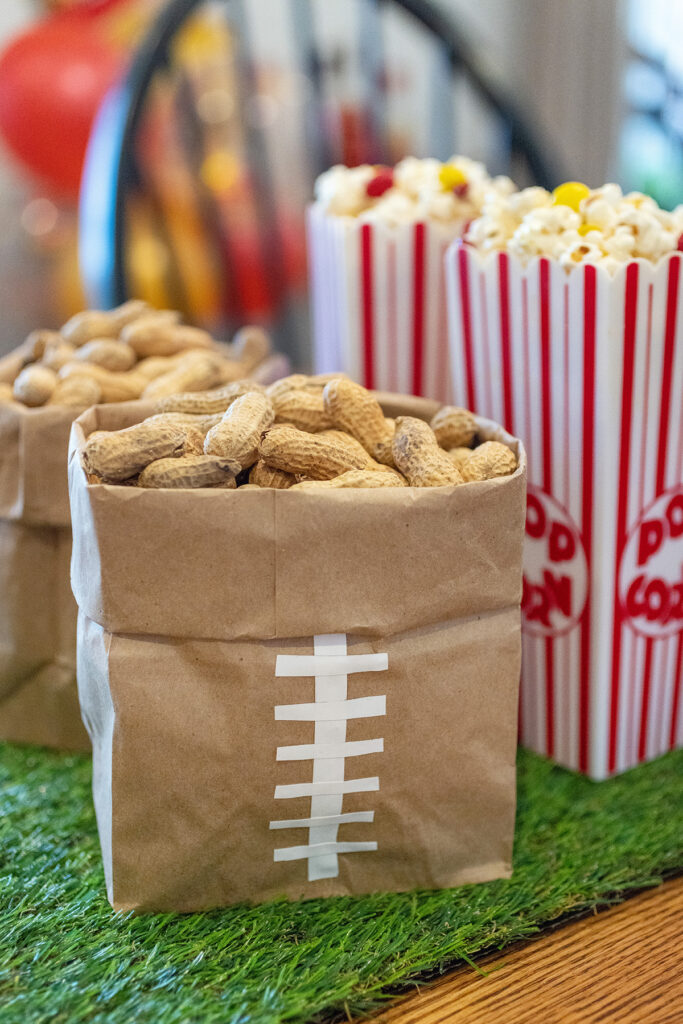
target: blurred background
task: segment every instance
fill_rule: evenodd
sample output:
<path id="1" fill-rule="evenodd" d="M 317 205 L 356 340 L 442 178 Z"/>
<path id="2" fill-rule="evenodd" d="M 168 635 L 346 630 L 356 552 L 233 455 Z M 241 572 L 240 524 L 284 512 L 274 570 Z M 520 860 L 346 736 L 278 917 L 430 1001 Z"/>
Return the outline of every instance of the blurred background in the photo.
<path id="1" fill-rule="evenodd" d="M 492 172 L 510 173 L 521 186 L 536 181 L 551 187 L 569 177 L 596 187 L 608 179 L 651 194 L 667 209 L 683 201 L 683 2 L 679 0 L 492 0 L 389 3 L 385 0 L 171 0 L 4 0 L 0 6 L 0 301 L 3 315 L 2 350 L 13 348 L 35 326 L 56 326 L 85 305 L 108 305 L 134 293 L 157 305 L 182 308 L 190 319 L 226 336 L 240 323 L 254 319 L 274 328 L 280 345 L 305 367 L 309 350 L 303 212 L 317 174 L 332 162 L 394 162 L 409 153 L 447 158 L 456 151 L 485 161 Z"/>

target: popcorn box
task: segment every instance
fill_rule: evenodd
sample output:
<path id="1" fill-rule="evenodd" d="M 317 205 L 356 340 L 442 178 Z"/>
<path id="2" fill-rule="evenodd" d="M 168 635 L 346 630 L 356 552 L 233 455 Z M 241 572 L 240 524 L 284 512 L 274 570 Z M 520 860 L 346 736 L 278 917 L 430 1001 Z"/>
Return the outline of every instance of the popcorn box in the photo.
<path id="1" fill-rule="evenodd" d="M 602 267 L 578 266 L 568 273 L 553 261 L 541 257 L 525 267 L 505 252 L 483 257 L 465 245 L 453 245 L 446 258 L 455 401 L 496 418 L 524 439 L 529 453 L 529 480 L 524 567 L 521 742 L 597 779 L 606 778 L 679 745 L 683 736 L 681 693 L 683 638 L 683 319 L 681 289 L 683 257 L 673 253 L 655 265 L 642 259 L 626 263 L 612 278 Z"/>
<path id="2" fill-rule="evenodd" d="M 160 491 L 87 482 L 80 455 L 87 436 L 96 429 L 119 429 L 142 418 L 134 407 L 100 406 L 86 412 L 73 426 L 69 471 L 74 537 L 72 581 L 79 608 L 78 673 L 82 712 L 94 745 L 93 788 L 109 898 L 116 909 L 188 911 L 243 901 L 444 887 L 509 876 L 514 825 L 522 547 L 525 509 L 525 454 L 520 444 L 493 424 L 480 420 L 480 435 L 507 442 L 518 454 L 519 467 L 512 476 L 457 487 L 313 491 L 218 489 Z M 407 413 L 431 419 L 437 403 L 379 395 L 389 416 Z"/>
<path id="3" fill-rule="evenodd" d="M 464 231 L 465 220 L 446 225 L 435 222 L 406 223 L 394 226 L 328 214 L 318 203 L 310 205 L 307 215 L 307 228 L 315 370 L 320 373 L 342 370 L 367 387 L 427 396 L 445 402 L 450 401 L 450 380 L 446 297 L 443 265 L 446 247 Z"/>

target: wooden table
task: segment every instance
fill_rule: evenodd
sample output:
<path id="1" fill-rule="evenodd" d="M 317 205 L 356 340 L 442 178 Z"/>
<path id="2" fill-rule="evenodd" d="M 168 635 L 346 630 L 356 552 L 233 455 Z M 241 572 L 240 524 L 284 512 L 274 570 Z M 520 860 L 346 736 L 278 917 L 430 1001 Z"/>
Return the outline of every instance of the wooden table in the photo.
<path id="1" fill-rule="evenodd" d="M 647 891 L 615 907 L 564 926 L 529 943 L 519 944 L 477 962 L 488 974 L 483 978 L 470 968 L 462 968 L 402 999 L 372 1018 L 372 1024 L 595 1024 L 683 1024 L 683 877 Z"/>

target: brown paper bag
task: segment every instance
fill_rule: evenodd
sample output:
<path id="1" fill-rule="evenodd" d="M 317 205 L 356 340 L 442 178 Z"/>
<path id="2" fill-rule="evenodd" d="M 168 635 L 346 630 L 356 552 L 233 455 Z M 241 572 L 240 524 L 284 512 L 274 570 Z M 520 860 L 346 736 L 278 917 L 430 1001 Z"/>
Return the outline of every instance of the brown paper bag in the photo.
<path id="1" fill-rule="evenodd" d="M 73 425 L 69 468 L 74 537 L 72 582 L 79 609 L 78 675 L 82 712 L 94 746 L 94 793 L 109 899 L 117 909 L 189 911 L 241 901 L 442 887 L 509 876 L 515 811 L 515 760 L 520 643 L 521 558 L 525 508 L 525 457 L 521 445 L 488 421 L 479 421 L 481 437 L 505 439 L 519 454 L 519 469 L 510 477 L 453 488 L 308 492 L 200 490 L 159 491 L 87 483 L 79 455 L 87 435 L 96 429 L 117 429 L 137 421 L 135 410 L 109 406 L 90 410 Z M 389 415 L 401 411 L 430 417 L 437 403 L 381 395 Z"/>
<path id="2" fill-rule="evenodd" d="M 79 714 L 75 677 L 77 608 L 69 584 L 71 533 L 65 456 L 71 424 L 79 410 L 56 407 L 30 409 L 16 403 L 0 404 L 0 739 L 71 749 L 89 749 L 90 744 Z"/>

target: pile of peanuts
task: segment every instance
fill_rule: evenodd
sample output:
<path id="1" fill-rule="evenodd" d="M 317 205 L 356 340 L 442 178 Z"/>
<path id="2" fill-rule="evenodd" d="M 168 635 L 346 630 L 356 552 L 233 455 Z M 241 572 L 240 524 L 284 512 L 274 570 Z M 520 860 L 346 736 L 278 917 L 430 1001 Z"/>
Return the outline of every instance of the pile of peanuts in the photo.
<path id="1" fill-rule="evenodd" d="M 300 490 L 382 487 L 433 487 L 485 480 L 514 473 L 517 465 L 515 453 L 504 444 L 490 440 L 476 446 L 477 426 L 470 411 L 454 407 L 442 407 L 430 423 L 408 416 L 388 419 L 373 394 L 340 374 L 308 376 L 298 374 L 286 377 L 265 388 L 243 379 L 203 393 L 178 394 L 159 399 L 156 414 L 138 424 L 118 431 L 96 431 L 88 437 L 82 455 L 90 483 L 106 482 L 156 488 L 270 488 Z"/>
<path id="2" fill-rule="evenodd" d="M 95 404 L 143 399 L 157 399 L 181 391 L 201 391 L 246 377 L 270 355 L 271 344 L 267 334 L 258 327 L 244 327 L 230 345 L 215 341 L 207 331 L 180 323 L 180 313 L 168 310 L 158 311 L 139 300 L 132 300 L 110 311 L 89 310 L 76 314 L 59 331 L 39 330 L 32 332 L 18 353 L 13 353 L 3 361 L 11 370 L 12 381 L 0 381 L 0 402 L 16 401 L 30 407 L 49 405 L 85 407 Z"/>

